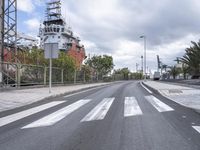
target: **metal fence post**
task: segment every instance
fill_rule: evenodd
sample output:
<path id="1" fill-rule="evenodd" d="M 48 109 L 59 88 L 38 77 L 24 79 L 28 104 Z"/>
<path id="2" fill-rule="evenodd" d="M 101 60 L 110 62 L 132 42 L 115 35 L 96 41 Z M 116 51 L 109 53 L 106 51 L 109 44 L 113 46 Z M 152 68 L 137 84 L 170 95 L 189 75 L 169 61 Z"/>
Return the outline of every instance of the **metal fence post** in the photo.
<path id="1" fill-rule="evenodd" d="M 47 67 L 44 67 L 44 85 L 46 85 L 46 77 Z"/>
<path id="2" fill-rule="evenodd" d="M 76 75 L 77 77 L 76 73 L 77 73 L 75 68 L 74 77 L 74 84 L 76 84 Z"/>
<path id="3" fill-rule="evenodd" d="M 63 85 L 64 82 L 64 78 L 63 80 L 64 76 L 64 69 L 61 69 L 61 82 Z"/>
<path id="4" fill-rule="evenodd" d="M 84 69 L 84 84 L 86 81 L 86 74 Z"/>
<path id="5" fill-rule="evenodd" d="M 21 64 L 17 64 L 17 87 L 20 87 L 21 79 Z"/>

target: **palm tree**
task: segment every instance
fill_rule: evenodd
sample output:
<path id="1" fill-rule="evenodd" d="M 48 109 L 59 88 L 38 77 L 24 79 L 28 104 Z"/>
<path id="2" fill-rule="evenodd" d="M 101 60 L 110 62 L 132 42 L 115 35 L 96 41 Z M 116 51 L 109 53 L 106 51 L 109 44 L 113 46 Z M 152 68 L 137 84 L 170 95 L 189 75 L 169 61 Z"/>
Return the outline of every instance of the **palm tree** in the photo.
<path id="1" fill-rule="evenodd" d="M 186 52 L 185 54 L 181 59 L 180 57 L 180 62 L 182 62 L 182 63 L 187 65 L 188 67 L 189 65 L 189 71 L 191 74 L 193 78 L 199 78 L 200 76 L 200 41 L 197 43 L 196 43 L 192 41 L 191 44 L 192 42 L 192 47 L 191 45 L 188 49 L 187 47 L 185 51 Z"/>
<path id="2" fill-rule="evenodd" d="M 176 80 L 176 77 L 180 72 L 179 68 L 175 67 L 177 66 L 171 66 L 173 67 L 169 67 L 171 68 L 169 72 L 171 76 L 172 74 L 174 80 L 175 78 Z"/>

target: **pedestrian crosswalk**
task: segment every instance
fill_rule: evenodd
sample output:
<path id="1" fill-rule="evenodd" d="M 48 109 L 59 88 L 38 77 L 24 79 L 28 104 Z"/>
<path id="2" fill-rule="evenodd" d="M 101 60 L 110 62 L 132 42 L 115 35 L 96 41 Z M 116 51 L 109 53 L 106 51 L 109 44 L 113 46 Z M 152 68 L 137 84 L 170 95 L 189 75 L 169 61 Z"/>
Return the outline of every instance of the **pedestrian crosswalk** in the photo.
<path id="1" fill-rule="evenodd" d="M 164 103 L 157 98 L 151 95 L 152 96 L 145 96 L 145 97 L 149 102 L 150 103 L 154 106 L 152 107 L 154 107 L 160 112 L 171 111 L 175 110 L 174 109 Z"/>
<path id="2" fill-rule="evenodd" d="M 124 108 L 124 116 L 127 117 L 137 115 L 142 115 L 142 112 L 135 97 L 125 97 Z"/>
<path id="3" fill-rule="evenodd" d="M 75 102 L 45 116 L 22 127 L 22 129 L 31 128 L 42 127 L 47 126 L 51 126 L 57 123 L 76 111 L 85 105 L 89 105 L 92 100 L 93 99 L 82 99 Z M 109 98 L 104 98 L 98 103 L 96 105 L 92 104 L 87 108 L 90 108 L 86 114 L 83 114 L 82 119 L 81 117 L 80 122 L 87 122 L 106 119 L 105 118 L 107 114 L 108 116 L 108 112 L 111 111 L 112 106 L 115 102 L 116 101 L 115 97 L 107 97 Z M 29 109 L 12 115 L 1 118 L 0 119 L 0 127 L 32 115 L 42 111 L 63 103 L 67 101 L 53 101 L 55 102 L 50 102 L 46 104 Z M 142 109 L 143 108 L 139 105 L 144 105 L 144 103 L 138 103 L 139 101 L 140 100 L 136 98 L 138 97 L 131 96 L 129 97 L 124 97 L 122 106 L 123 108 L 123 117 L 128 118 L 126 117 L 141 116 L 145 114 Z M 174 109 L 169 106 L 161 101 L 157 98 L 152 95 L 148 96 L 145 96 L 146 101 L 154 107 L 157 112 L 173 111 Z"/>
<path id="4" fill-rule="evenodd" d="M 24 111 L 19 112 L 15 114 L 10 115 L 5 117 L 0 118 L 0 127 L 8 124 L 21 119 L 37 113 L 47 109 L 55 106 L 65 102 L 66 101 L 55 101 L 53 102 L 52 102 L 38 106 Z"/>
<path id="5" fill-rule="evenodd" d="M 80 100 L 76 102 L 61 109 L 55 112 L 40 119 L 22 128 L 32 128 L 37 127 L 48 126 L 52 125 L 61 120 L 76 110 L 90 101 L 91 100 Z"/>
<path id="6" fill-rule="evenodd" d="M 66 117 L 75 111 L 91 101 L 91 99 L 89 100 L 80 100 L 69 105 L 57 111 L 42 118 L 23 127 L 21 128 L 23 129 L 28 128 L 32 128 L 45 126 L 49 126 L 53 125 Z M 99 102 L 96 106 L 89 111 L 89 113 L 84 116 L 80 121 L 81 122 L 86 122 L 98 120 L 103 120 L 109 111 L 115 99 L 116 98 L 112 97 L 110 98 L 105 98 Z M 131 96 L 133 97 L 125 97 L 124 100 L 124 107 L 123 105 L 124 111 L 124 117 L 128 117 L 135 116 L 143 115 L 142 109 L 140 107 L 136 98 L 137 97 Z M 173 111 L 174 109 L 162 102 L 160 100 L 153 96 L 146 96 L 145 98 L 158 112 Z"/>
<path id="7" fill-rule="evenodd" d="M 104 118 L 106 115 L 114 100 L 114 98 L 106 98 L 104 99 L 92 110 L 81 120 L 81 122 L 88 121 L 96 120 L 100 120 L 104 119 Z"/>
<path id="8" fill-rule="evenodd" d="M 192 126 L 196 131 L 200 133 L 200 126 Z"/>

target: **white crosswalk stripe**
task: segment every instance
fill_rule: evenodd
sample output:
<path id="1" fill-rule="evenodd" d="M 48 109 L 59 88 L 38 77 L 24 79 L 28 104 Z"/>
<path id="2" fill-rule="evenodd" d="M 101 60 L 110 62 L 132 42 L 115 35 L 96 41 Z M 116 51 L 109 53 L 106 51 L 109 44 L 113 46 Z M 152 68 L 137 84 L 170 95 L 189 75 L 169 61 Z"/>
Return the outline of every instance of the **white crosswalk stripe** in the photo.
<path id="1" fill-rule="evenodd" d="M 25 126 L 21 129 L 39 127 L 45 126 L 49 126 L 53 125 L 59 121 L 63 119 L 73 112 L 81 107 L 91 101 L 91 99 L 82 99 L 65 107 L 50 114 Z M 26 117 L 42 111 L 60 104 L 65 102 L 67 101 L 56 101 L 45 104 L 14 114 L 4 117 L 0 118 L 0 127 L 8 124 Z M 103 120 L 108 112 L 115 99 L 114 97 L 110 98 L 105 98 L 90 111 L 81 121 L 81 122 L 97 120 Z M 136 116 L 137 115 L 142 115 L 143 113 L 138 103 L 138 102 L 134 96 L 130 97 L 125 97 L 124 104 L 124 117 Z M 145 99 L 154 107 L 160 112 L 171 111 L 175 110 L 174 109 L 162 102 L 157 98 L 152 95 L 148 96 L 145 96 Z M 198 126 L 193 126 L 193 128 L 199 132 L 200 132 L 200 127 Z"/>
<path id="2" fill-rule="evenodd" d="M 29 128 L 41 127 L 45 126 L 49 126 L 53 125 L 67 116 L 82 106 L 86 104 L 91 101 L 90 99 L 80 100 L 65 107 L 55 112 L 40 119 L 34 122 L 23 127 L 22 129 Z"/>
<path id="3" fill-rule="evenodd" d="M 8 124 L 21 119 L 29 116 L 42 111 L 55 106 L 65 102 L 67 101 L 55 101 L 45 104 L 32 108 L 31 108 L 27 110 L 22 111 L 11 115 L 0 118 L 0 127 Z"/>
<path id="4" fill-rule="evenodd" d="M 192 126 L 196 131 L 200 133 L 200 126 Z"/>
<path id="5" fill-rule="evenodd" d="M 138 115 L 142 115 L 142 112 L 140 108 L 136 99 L 134 98 L 136 97 L 125 97 L 124 106 L 124 117 L 126 117 Z"/>
<path id="6" fill-rule="evenodd" d="M 174 109 L 162 102 L 158 99 L 155 97 L 151 95 L 152 96 L 145 96 L 145 97 L 149 103 L 150 103 L 160 112 L 171 111 L 175 110 Z"/>
<path id="7" fill-rule="evenodd" d="M 88 121 L 96 120 L 100 120 L 104 119 L 104 118 L 106 115 L 113 102 L 115 98 L 104 98 L 100 103 L 85 116 L 81 121 L 81 122 Z"/>

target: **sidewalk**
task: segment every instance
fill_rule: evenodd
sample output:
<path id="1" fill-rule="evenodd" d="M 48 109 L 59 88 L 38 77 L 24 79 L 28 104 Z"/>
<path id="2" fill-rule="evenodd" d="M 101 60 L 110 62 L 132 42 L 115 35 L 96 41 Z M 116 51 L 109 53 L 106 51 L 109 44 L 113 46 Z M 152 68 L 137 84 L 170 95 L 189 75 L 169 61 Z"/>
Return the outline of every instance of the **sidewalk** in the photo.
<path id="1" fill-rule="evenodd" d="M 0 112 L 7 110 L 13 109 L 15 108 L 36 102 L 46 98 L 53 97 L 68 93 L 75 92 L 80 90 L 89 88 L 99 86 L 110 84 L 111 83 L 93 83 L 93 84 L 75 85 L 66 86 L 62 86 L 52 87 L 52 93 L 49 93 L 49 89 L 48 87 L 38 88 L 28 89 L 12 90 L 1 92 L 0 93 Z"/>
<path id="2" fill-rule="evenodd" d="M 153 81 L 146 81 L 148 82 L 143 82 L 143 83 L 152 88 L 156 90 L 162 95 L 173 101 L 182 105 L 186 107 L 192 108 L 198 112 L 200 112 L 200 89 L 198 89 L 182 86 L 177 85 L 168 83 L 164 83 Z"/>

